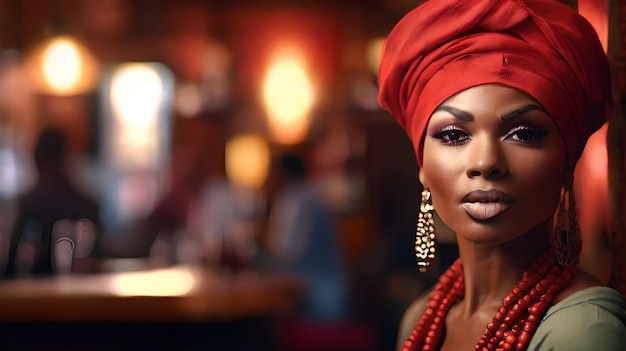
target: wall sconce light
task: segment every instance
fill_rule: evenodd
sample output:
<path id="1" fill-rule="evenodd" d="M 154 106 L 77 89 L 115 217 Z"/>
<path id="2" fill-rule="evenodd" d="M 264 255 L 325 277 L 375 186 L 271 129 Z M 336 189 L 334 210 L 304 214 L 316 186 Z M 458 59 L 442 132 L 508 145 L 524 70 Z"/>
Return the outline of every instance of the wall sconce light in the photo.
<path id="1" fill-rule="evenodd" d="M 277 56 L 268 69 L 263 86 L 263 99 L 266 109 L 270 138 L 274 141 L 281 144 L 297 144 L 306 138 L 310 123 L 310 111 L 314 104 L 315 94 L 313 85 L 301 59 L 295 54 L 285 53 Z"/>
<path id="2" fill-rule="evenodd" d="M 267 142 L 261 135 L 249 133 L 237 135 L 228 140 L 226 144 L 225 155 L 226 162 L 225 166 L 228 179 L 234 185 L 241 188 L 253 190 L 259 190 L 265 183 L 269 174 L 270 156 L 270 150 Z"/>
<path id="3" fill-rule="evenodd" d="M 67 35 L 50 37 L 39 46 L 28 56 L 27 63 L 34 86 L 34 90 L 44 94 L 60 96 L 78 95 L 92 90 L 97 83 L 99 71 L 99 64 L 87 48 L 74 37 Z"/>

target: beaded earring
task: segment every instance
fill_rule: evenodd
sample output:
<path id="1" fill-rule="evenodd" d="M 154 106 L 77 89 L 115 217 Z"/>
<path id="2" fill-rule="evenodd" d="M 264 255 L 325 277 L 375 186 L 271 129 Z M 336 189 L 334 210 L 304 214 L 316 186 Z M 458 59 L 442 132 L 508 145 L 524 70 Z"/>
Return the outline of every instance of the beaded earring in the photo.
<path id="1" fill-rule="evenodd" d="M 561 197 L 556 216 L 556 223 L 553 232 L 553 244 L 556 250 L 557 260 L 560 265 L 572 265 L 578 262 L 582 246 L 581 238 L 579 229 L 575 199 L 572 189 L 564 188 L 561 191 Z"/>
<path id="2" fill-rule="evenodd" d="M 430 200 L 431 194 L 427 188 L 422 191 L 422 197 L 420 207 L 420 212 L 418 218 L 415 245 L 415 252 L 420 273 L 421 272 L 426 272 L 427 268 L 430 264 L 430 260 L 435 259 L 435 236 L 434 221 L 432 212 L 434 208 Z"/>

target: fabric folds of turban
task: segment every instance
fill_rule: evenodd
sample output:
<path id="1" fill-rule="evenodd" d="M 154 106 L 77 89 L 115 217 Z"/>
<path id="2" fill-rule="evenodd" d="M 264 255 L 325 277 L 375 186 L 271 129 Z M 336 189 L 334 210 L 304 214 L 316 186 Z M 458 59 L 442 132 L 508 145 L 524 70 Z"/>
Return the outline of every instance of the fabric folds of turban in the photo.
<path id="1" fill-rule="evenodd" d="M 611 104 L 611 91 L 609 62 L 593 27 L 574 10 L 554 0 L 476 0 L 472 1 L 454 0 L 430 0 L 408 13 L 398 22 L 388 36 L 384 46 L 379 72 L 379 104 L 393 115 L 407 133 L 414 145 L 418 162 L 422 165 L 422 144 L 429 117 L 438 106 L 449 97 L 467 88 L 485 83 L 497 83 L 519 89 L 536 99 L 550 115 L 559 129 L 567 149 L 569 162 L 577 160 L 589 135 L 599 128 L 605 120 Z"/>

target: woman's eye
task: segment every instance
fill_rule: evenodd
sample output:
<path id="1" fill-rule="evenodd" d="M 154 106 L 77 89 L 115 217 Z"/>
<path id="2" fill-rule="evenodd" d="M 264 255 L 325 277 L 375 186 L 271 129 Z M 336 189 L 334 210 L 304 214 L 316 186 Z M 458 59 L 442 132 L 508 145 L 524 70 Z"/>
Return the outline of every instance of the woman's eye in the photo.
<path id="1" fill-rule="evenodd" d="M 547 131 L 537 128 L 526 126 L 519 126 L 514 128 L 505 135 L 504 140 L 510 140 L 526 144 L 536 141 L 541 138 L 547 135 L 548 133 Z"/>
<path id="2" fill-rule="evenodd" d="M 470 139 L 470 136 L 461 130 L 454 127 L 447 127 L 442 130 L 438 132 L 433 134 L 433 137 L 441 141 L 441 143 L 449 145 L 458 145 L 462 144 L 466 142 Z"/>

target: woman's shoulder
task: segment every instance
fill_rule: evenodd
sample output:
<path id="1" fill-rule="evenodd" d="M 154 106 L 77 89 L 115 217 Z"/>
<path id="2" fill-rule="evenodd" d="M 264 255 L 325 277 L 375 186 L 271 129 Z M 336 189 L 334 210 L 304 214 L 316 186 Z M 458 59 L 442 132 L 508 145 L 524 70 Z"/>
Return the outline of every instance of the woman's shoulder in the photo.
<path id="1" fill-rule="evenodd" d="M 418 298 L 413 301 L 405 311 L 400 323 L 398 335 L 397 345 L 402 345 L 408 338 L 426 309 L 429 299 L 432 294 L 432 289 L 431 289 Z"/>
<path id="2" fill-rule="evenodd" d="M 626 350 L 626 304 L 624 299 L 616 290 L 603 286 L 593 286 L 574 292 L 548 309 L 531 341 L 528 350 Z"/>

